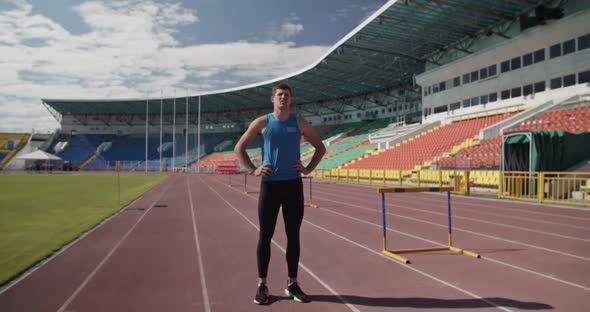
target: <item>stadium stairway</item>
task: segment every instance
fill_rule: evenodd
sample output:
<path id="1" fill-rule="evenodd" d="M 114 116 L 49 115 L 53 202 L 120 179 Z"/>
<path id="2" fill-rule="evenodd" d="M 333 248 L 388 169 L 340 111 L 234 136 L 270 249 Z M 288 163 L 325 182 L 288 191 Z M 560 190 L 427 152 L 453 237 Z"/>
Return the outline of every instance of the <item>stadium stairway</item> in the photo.
<path id="1" fill-rule="evenodd" d="M 28 143 L 30 136 L 29 134 L 20 134 L 8 133 L 0 134 L 0 170 L 4 169 L 4 168 L 21 149 L 25 147 Z M 11 146 L 7 149 L 7 142 L 13 140 L 20 140 L 16 146 Z"/>

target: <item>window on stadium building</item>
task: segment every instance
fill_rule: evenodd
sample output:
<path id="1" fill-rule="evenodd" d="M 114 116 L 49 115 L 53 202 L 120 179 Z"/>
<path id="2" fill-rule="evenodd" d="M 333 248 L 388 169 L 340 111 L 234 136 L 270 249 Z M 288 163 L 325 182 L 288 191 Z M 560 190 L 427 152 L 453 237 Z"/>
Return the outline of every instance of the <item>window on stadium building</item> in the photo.
<path id="1" fill-rule="evenodd" d="M 572 75 L 567 75 L 563 77 L 563 86 L 566 87 L 571 86 L 576 84 L 576 75 L 574 74 L 570 74 Z"/>
<path id="2" fill-rule="evenodd" d="M 474 106 L 479 105 L 479 97 L 475 97 L 471 98 L 471 106 Z"/>
<path id="3" fill-rule="evenodd" d="M 488 77 L 488 72 L 487 67 L 480 69 L 479 72 L 480 79 L 484 79 Z"/>
<path id="4" fill-rule="evenodd" d="M 444 105 L 436 107 L 434 109 L 434 114 L 445 112 L 449 109 L 448 108 L 447 105 Z"/>
<path id="5" fill-rule="evenodd" d="M 467 84 L 470 83 L 470 76 L 469 74 L 465 74 L 462 76 L 463 84 Z"/>
<path id="6" fill-rule="evenodd" d="M 483 104 L 487 104 L 488 102 L 488 95 L 482 95 L 480 98 L 480 103 Z"/>
<path id="7" fill-rule="evenodd" d="M 494 64 L 488 67 L 488 76 L 491 77 L 496 75 L 497 73 L 497 66 L 498 65 Z"/>
<path id="8" fill-rule="evenodd" d="M 550 88 L 553 89 L 561 88 L 562 86 L 562 78 L 560 77 L 556 77 L 558 78 L 551 79 L 550 82 Z"/>
<path id="9" fill-rule="evenodd" d="M 511 60 L 511 70 L 519 69 L 521 66 L 521 59 L 520 57 L 516 57 Z"/>
<path id="10" fill-rule="evenodd" d="M 555 58 L 561 56 L 562 51 L 561 50 L 561 46 L 562 48 L 561 42 L 560 44 L 556 44 L 551 46 L 550 49 L 550 58 Z"/>
<path id="11" fill-rule="evenodd" d="M 535 93 L 544 92 L 546 88 L 546 84 L 545 81 L 541 81 L 534 84 L 534 91 Z"/>
<path id="12" fill-rule="evenodd" d="M 528 53 L 528 54 L 523 55 L 522 59 L 523 67 L 529 66 L 529 65 L 533 64 L 533 55 L 532 53 Z"/>
<path id="13" fill-rule="evenodd" d="M 565 41 L 563 44 L 563 55 L 566 55 L 575 52 L 575 39 L 570 39 L 572 40 Z"/>
<path id="14" fill-rule="evenodd" d="M 590 34 L 588 34 L 578 38 L 578 51 L 586 49 L 590 47 Z"/>
<path id="15" fill-rule="evenodd" d="M 470 99 L 464 99 L 463 102 L 463 107 L 465 108 L 470 106 Z"/>
<path id="16" fill-rule="evenodd" d="M 523 95 L 525 96 L 529 95 L 533 93 L 533 85 L 531 84 L 529 85 L 527 85 L 523 87 Z"/>
<path id="17" fill-rule="evenodd" d="M 454 78 L 453 79 L 453 87 L 456 87 L 460 86 L 460 78 L 459 76 Z"/>
<path id="18" fill-rule="evenodd" d="M 541 62 L 545 60 L 545 49 L 541 49 L 534 52 L 534 62 L 535 64 Z"/>
<path id="19" fill-rule="evenodd" d="M 456 103 L 451 103 L 450 106 L 450 110 L 452 111 L 458 109 L 462 108 L 461 107 L 461 103 L 459 102 L 454 102 Z"/>
<path id="20" fill-rule="evenodd" d="M 470 74 L 470 78 L 471 82 L 474 82 L 478 80 L 479 78 L 479 71 L 476 70 L 476 71 L 471 72 Z"/>
<path id="21" fill-rule="evenodd" d="M 440 82 L 439 85 L 439 89 L 441 92 L 446 90 L 446 82 L 444 81 L 442 82 Z"/>
<path id="22" fill-rule="evenodd" d="M 510 90 L 505 90 L 501 91 L 501 100 L 509 99 L 510 97 Z"/>
<path id="23" fill-rule="evenodd" d="M 517 88 L 512 88 L 511 91 L 511 96 L 512 98 L 519 97 L 522 95 L 521 87 L 515 87 Z"/>
<path id="24" fill-rule="evenodd" d="M 583 71 L 585 72 L 580 72 L 578 75 L 578 83 L 590 83 L 590 71 Z"/>
<path id="25" fill-rule="evenodd" d="M 497 101 L 497 93 L 494 92 L 494 93 L 489 94 L 489 102 L 493 102 Z"/>
<path id="26" fill-rule="evenodd" d="M 501 73 L 504 73 L 510 71 L 510 61 L 505 61 L 500 64 L 501 69 Z"/>

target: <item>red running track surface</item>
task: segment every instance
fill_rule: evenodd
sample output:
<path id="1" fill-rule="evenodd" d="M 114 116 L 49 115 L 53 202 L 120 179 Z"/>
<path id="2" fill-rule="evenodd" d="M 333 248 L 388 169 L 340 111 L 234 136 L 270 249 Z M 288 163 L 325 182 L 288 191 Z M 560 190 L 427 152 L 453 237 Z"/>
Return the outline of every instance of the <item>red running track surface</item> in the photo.
<path id="1" fill-rule="evenodd" d="M 481 254 L 482 260 L 445 252 L 405 254 L 413 264 L 401 264 L 381 254 L 381 222 L 380 197 L 375 188 L 314 182 L 313 200 L 320 208 L 307 208 L 301 231 L 302 243 L 299 281 L 314 302 L 307 304 L 298 303 L 283 296 L 286 279 L 284 252 L 286 241 L 282 219 L 279 218 L 273 245 L 268 284 L 273 297 L 271 306 L 259 307 L 252 303 L 256 285 L 257 194 L 244 194 L 242 186 L 229 187 L 225 176 L 204 174 L 176 174 L 172 178 L 155 188 L 105 223 L 14 284 L 0 290 L 0 311 L 322 311 L 512 311 L 548 310 L 555 311 L 590 311 L 590 211 L 531 204 L 453 196 L 454 245 Z M 446 196 L 430 193 L 387 194 L 388 243 L 392 249 L 426 247 L 446 243 Z M 257 190 L 259 179 L 248 178 L 248 190 Z"/>

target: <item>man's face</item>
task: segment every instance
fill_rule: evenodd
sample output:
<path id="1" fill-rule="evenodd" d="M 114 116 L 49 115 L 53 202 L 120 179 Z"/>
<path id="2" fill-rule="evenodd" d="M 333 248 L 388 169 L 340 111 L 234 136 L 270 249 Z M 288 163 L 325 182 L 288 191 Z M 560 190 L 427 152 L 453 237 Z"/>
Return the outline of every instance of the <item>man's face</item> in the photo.
<path id="1" fill-rule="evenodd" d="M 274 96 L 272 97 L 272 101 L 275 108 L 283 109 L 287 109 L 291 107 L 290 106 L 292 99 L 290 92 L 288 89 L 277 89 L 275 92 Z"/>

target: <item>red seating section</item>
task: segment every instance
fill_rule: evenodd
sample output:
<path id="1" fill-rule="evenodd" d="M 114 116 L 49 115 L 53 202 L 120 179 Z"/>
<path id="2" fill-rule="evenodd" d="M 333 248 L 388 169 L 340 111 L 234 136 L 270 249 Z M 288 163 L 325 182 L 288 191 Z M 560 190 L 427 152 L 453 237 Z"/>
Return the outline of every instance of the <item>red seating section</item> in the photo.
<path id="1" fill-rule="evenodd" d="M 590 105 L 586 106 L 570 109 L 566 109 L 557 111 L 545 112 L 541 113 L 533 119 L 522 122 L 519 126 L 509 129 L 508 132 L 527 130 L 563 130 L 567 132 L 590 132 Z"/>
<path id="2" fill-rule="evenodd" d="M 448 152 L 455 146 L 476 135 L 482 129 L 492 125 L 510 116 L 510 114 L 506 114 L 461 121 L 446 125 L 432 132 L 394 148 L 373 156 L 366 158 L 348 166 L 349 169 L 395 169 L 408 170 L 443 153 Z"/>
<path id="3" fill-rule="evenodd" d="M 511 132 L 527 130 L 563 130 L 569 132 L 590 132 L 590 105 L 570 109 L 566 109 L 555 111 L 541 113 L 530 120 L 524 121 L 517 127 L 509 129 L 507 132 Z M 490 168 L 499 167 L 501 158 L 501 154 L 502 136 L 484 139 L 479 142 L 479 145 L 466 148 L 462 150 L 456 155 L 452 157 L 442 159 L 438 161 L 438 166 L 443 169 L 450 168 Z"/>
<path id="4" fill-rule="evenodd" d="M 484 139 L 479 142 L 479 145 L 468 147 L 462 150 L 457 154 L 451 157 L 445 158 L 438 161 L 438 166 L 443 169 L 452 168 L 478 168 L 482 167 L 487 168 L 493 168 L 500 165 L 501 153 L 502 136 L 497 137 Z"/>
<path id="5" fill-rule="evenodd" d="M 215 168 L 219 166 L 237 166 L 238 162 L 239 162 L 237 156 L 233 153 L 216 153 L 210 155 L 203 159 L 198 163 L 194 163 L 191 167 L 210 168 Z"/>

